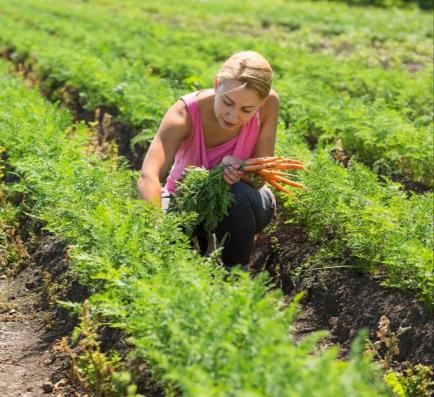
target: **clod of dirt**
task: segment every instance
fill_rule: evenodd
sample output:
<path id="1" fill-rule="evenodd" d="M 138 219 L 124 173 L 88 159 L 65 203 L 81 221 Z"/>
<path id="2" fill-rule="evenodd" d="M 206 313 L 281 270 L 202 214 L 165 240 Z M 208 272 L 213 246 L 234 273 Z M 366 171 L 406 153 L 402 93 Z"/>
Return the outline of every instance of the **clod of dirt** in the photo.
<path id="1" fill-rule="evenodd" d="M 44 392 L 45 393 L 49 393 L 53 392 L 54 388 L 54 385 L 50 382 L 45 382 L 42 386 L 42 388 Z"/>

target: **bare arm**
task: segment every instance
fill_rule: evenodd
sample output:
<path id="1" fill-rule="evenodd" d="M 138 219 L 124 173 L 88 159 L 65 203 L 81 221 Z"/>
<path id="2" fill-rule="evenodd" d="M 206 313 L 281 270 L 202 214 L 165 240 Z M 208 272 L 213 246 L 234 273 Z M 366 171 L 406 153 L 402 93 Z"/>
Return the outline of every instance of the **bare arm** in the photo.
<path id="1" fill-rule="evenodd" d="M 158 131 L 151 143 L 143 162 L 139 179 L 137 183 L 140 195 L 145 201 L 154 202 L 157 206 L 161 207 L 161 183 L 166 177 L 169 172 L 174 160 L 176 153 L 184 140 L 189 136 L 192 127 L 190 118 L 183 102 L 179 100 L 168 110 L 163 118 Z"/>
<path id="2" fill-rule="evenodd" d="M 266 99 L 261 108 L 261 130 L 255 148 L 253 155 L 254 158 L 261 157 L 269 157 L 274 155 L 274 148 L 275 144 L 278 119 L 279 105 L 279 98 L 276 92 L 273 89 L 270 94 Z M 240 179 L 256 188 L 263 187 L 264 183 L 260 178 L 251 178 L 252 174 L 246 174 Z"/>
<path id="3" fill-rule="evenodd" d="M 261 130 L 254 150 L 253 157 L 266 157 L 273 156 L 275 143 L 279 109 L 279 98 L 276 92 L 273 89 L 270 94 L 266 99 L 261 108 Z"/>

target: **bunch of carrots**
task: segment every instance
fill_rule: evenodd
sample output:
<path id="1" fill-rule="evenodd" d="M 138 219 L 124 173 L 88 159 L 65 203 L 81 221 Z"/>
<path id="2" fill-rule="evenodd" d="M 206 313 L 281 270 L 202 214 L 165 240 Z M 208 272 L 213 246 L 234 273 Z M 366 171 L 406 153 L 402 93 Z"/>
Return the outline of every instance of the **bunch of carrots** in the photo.
<path id="1" fill-rule="evenodd" d="M 205 231 L 211 233 L 228 213 L 229 208 L 234 199 L 230 187 L 224 180 L 223 175 L 226 164 L 221 164 L 210 170 L 201 167 L 191 166 L 186 169 L 183 177 L 177 181 L 177 189 L 170 202 L 169 212 L 197 213 L 197 215 L 188 225 L 184 224 L 187 233 L 191 235 L 197 225 L 202 223 Z M 298 188 L 305 187 L 299 183 L 286 179 L 292 175 L 284 171 L 295 170 L 302 170 L 306 168 L 299 160 L 281 157 L 264 157 L 262 158 L 252 158 L 241 162 L 241 169 L 247 174 L 252 173 L 278 190 L 290 195 L 290 191 L 281 185 L 286 185 Z"/>
<path id="2" fill-rule="evenodd" d="M 286 179 L 293 175 L 286 172 L 285 171 L 291 170 L 305 170 L 306 168 L 301 161 L 292 158 L 278 157 L 263 157 L 261 158 L 252 158 L 242 162 L 241 167 L 242 170 L 248 173 L 253 173 L 264 181 L 280 191 L 285 193 L 291 195 L 291 192 L 281 185 L 286 185 L 298 188 L 305 188 L 302 184 Z"/>

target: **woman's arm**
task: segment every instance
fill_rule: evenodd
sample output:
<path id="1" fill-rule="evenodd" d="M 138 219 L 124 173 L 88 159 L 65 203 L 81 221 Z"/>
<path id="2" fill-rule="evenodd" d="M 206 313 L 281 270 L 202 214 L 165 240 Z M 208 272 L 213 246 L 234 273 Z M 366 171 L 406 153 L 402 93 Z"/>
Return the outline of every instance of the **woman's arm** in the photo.
<path id="1" fill-rule="evenodd" d="M 266 157 L 273 156 L 275 143 L 279 109 L 279 98 L 277 94 L 274 90 L 271 90 L 270 95 L 265 100 L 260 110 L 261 122 L 261 130 L 254 150 L 253 157 Z"/>
<path id="2" fill-rule="evenodd" d="M 156 135 L 152 141 L 143 162 L 139 179 L 137 183 L 140 196 L 145 200 L 154 203 L 161 208 L 161 183 L 166 177 L 169 172 L 174 160 L 176 153 L 184 140 L 188 137 L 191 132 L 192 125 L 190 117 L 183 101 L 179 100 L 165 114 Z"/>
<path id="3" fill-rule="evenodd" d="M 260 113 L 261 119 L 261 130 L 255 148 L 253 155 L 254 158 L 261 157 L 269 157 L 274 155 L 274 148 L 275 144 L 278 119 L 279 105 L 279 98 L 277 94 L 273 89 L 262 105 Z M 255 177 L 255 175 L 247 173 L 241 177 L 243 181 L 258 189 L 262 187 L 265 183 L 259 178 Z"/>

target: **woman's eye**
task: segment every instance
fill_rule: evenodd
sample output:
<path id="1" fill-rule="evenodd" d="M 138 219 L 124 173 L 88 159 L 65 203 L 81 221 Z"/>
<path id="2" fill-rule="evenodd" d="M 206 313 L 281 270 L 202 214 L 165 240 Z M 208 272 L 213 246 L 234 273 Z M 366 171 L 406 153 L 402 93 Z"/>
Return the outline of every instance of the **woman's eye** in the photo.
<path id="1" fill-rule="evenodd" d="M 226 106 L 232 106 L 235 104 L 225 101 L 224 99 L 223 102 Z M 244 113 L 248 114 L 253 112 L 252 110 L 248 110 L 242 109 Z"/>

